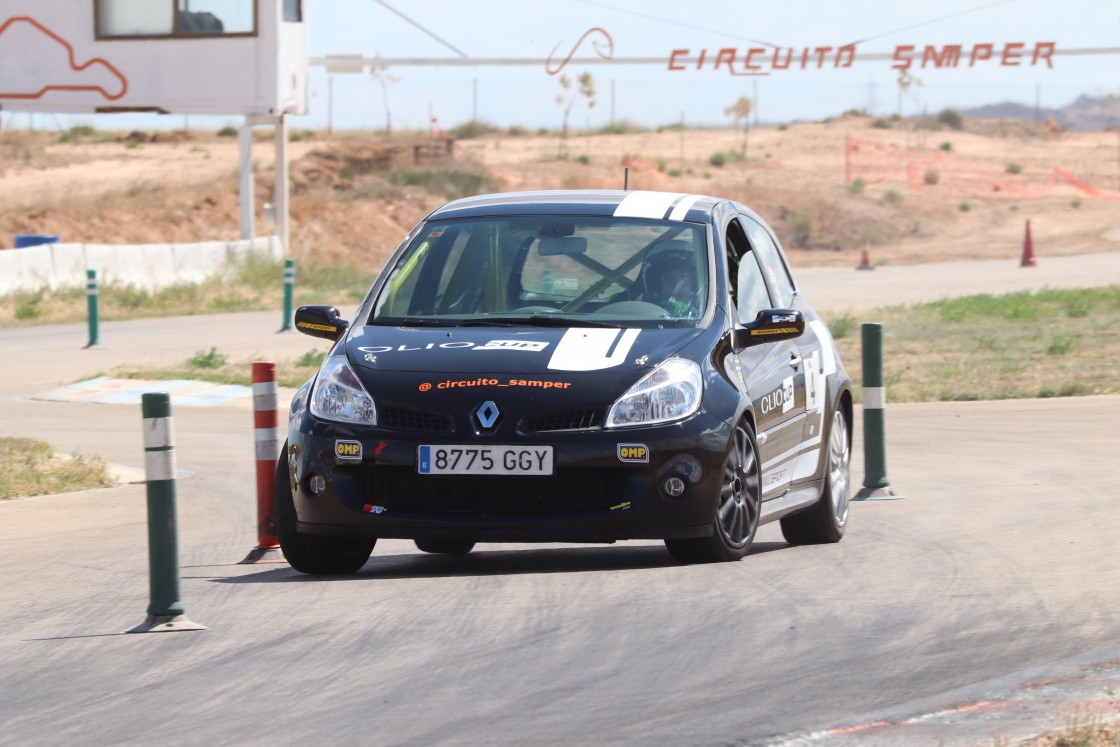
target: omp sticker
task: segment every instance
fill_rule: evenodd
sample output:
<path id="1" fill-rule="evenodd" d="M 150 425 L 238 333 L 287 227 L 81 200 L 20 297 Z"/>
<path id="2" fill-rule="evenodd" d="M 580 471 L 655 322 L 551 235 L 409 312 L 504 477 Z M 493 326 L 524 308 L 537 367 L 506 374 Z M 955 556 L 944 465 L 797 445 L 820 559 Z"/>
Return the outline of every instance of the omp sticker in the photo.
<path id="1" fill-rule="evenodd" d="M 759 336 L 772 335 L 797 332 L 797 327 L 783 327 L 781 328 L 771 328 L 751 329 L 751 336 Z"/>
<path id="2" fill-rule="evenodd" d="M 647 446 L 643 444 L 617 444 L 617 455 L 620 461 L 638 463 L 649 463 L 649 451 Z"/>
<path id="3" fill-rule="evenodd" d="M 670 193 L 634 191 L 627 194 L 619 204 L 614 213 L 614 217 L 630 217 L 654 219 L 662 219 L 673 204 L 683 195 L 679 193 Z"/>
<path id="4" fill-rule="evenodd" d="M 359 441 L 343 440 L 336 440 L 335 445 L 335 454 L 338 459 L 350 461 L 360 461 L 362 457 L 362 445 Z"/>
<path id="5" fill-rule="evenodd" d="M 589 371 L 600 370 L 617 366 L 623 363 L 640 332 L 640 329 L 594 329 L 581 328 L 567 330 L 557 346 L 548 364 L 548 369 L 567 371 Z"/>

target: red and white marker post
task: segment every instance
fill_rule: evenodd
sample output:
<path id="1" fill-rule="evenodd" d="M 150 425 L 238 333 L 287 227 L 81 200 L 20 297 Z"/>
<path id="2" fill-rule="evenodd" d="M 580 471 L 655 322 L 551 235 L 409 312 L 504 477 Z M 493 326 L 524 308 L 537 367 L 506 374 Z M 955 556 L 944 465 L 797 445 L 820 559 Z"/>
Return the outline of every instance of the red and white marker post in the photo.
<path id="1" fill-rule="evenodd" d="M 278 393 L 276 367 L 274 362 L 253 362 L 252 367 L 258 526 L 258 544 L 241 563 L 285 562 L 277 537 L 275 510 L 274 506 L 276 465 L 280 449 L 278 418 Z"/>

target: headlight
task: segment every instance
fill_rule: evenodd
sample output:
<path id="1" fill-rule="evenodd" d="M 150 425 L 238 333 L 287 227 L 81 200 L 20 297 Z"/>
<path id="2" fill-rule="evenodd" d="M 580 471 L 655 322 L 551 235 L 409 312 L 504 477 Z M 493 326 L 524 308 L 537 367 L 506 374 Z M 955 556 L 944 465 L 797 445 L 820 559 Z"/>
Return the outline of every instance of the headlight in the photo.
<path id="1" fill-rule="evenodd" d="M 336 355 L 328 358 L 322 366 L 315 383 L 310 402 L 310 412 L 317 418 L 352 424 L 377 425 L 376 410 L 372 399 L 359 381 L 343 355 Z"/>
<path id="2" fill-rule="evenodd" d="M 682 419 L 695 413 L 699 407 L 703 390 L 700 366 L 694 362 L 682 359 L 673 359 L 666 362 L 632 387 L 612 405 L 605 424 L 606 428 L 661 423 Z"/>

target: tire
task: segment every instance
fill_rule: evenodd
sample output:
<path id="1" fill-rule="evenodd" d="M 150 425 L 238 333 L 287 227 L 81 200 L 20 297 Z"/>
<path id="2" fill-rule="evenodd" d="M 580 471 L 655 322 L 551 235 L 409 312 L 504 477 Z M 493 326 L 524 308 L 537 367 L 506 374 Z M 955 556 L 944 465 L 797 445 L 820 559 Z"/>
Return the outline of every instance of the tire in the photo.
<path id="1" fill-rule="evenodd" d="M 850 467 L 850 429 L 843 411 L 838 408 L 833 414 L 829 431 L 825 483 L 820 497 L 816 503 L 804 511 L 781 519 L 781 530 L 787 542 L 793 545 L 833 543 L 840 541 L 845 532 L 849 511 Z"/>
<path id="2" fill-rule="evenodd" d="M 278 460 L 275 481 L 277 536 L 286 561 L 296 570 L 302 573 L 317 575 L 343 575 L 355 573 L 363 567 L 371 555 L 376 539 L 358 538 L 341 538 L 301 534 L 297 532 L 297 517 L 294 505 L 290 472 L 288 465 L 288 450 L 286 442 Z"/>
<path id="3" fill-rule="evenodd" d="M 444 539 L 419 539 L 414 541 L 417 548 L 426 553 L 456 555 L 464 555 L 469 553 L 473 549 L 475 542 L 466 540 Z"/>
<path id="4" fill-rule="evenodd" d="M 684 564 L 736 561 L 740 560 L 749 552 L 759 524 L 761 501 L 761 475 L 757 444 L 753 428 L 744 420 L 734 430 L 722 473 L 720 494 L 715 502 L 712 536 L 708 537 L 665 540 L 666 547 L 674 559 Z"/>

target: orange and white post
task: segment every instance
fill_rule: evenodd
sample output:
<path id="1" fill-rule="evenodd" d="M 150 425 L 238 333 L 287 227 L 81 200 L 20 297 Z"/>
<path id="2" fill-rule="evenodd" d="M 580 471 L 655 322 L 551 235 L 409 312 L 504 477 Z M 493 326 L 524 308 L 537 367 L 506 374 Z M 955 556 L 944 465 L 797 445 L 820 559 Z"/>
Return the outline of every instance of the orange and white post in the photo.
<path id="1" fill-rule="evenodd" d="M 274 362 L 253 362 L 252 367 L 256 472 L 258 544 L 241 563 L 284 562 L 276 533 L 276 521 L 274 504 L 276 465 L 280 449 L 280 440 L 278 414 L 278 392 L 276 367 Z"/>

